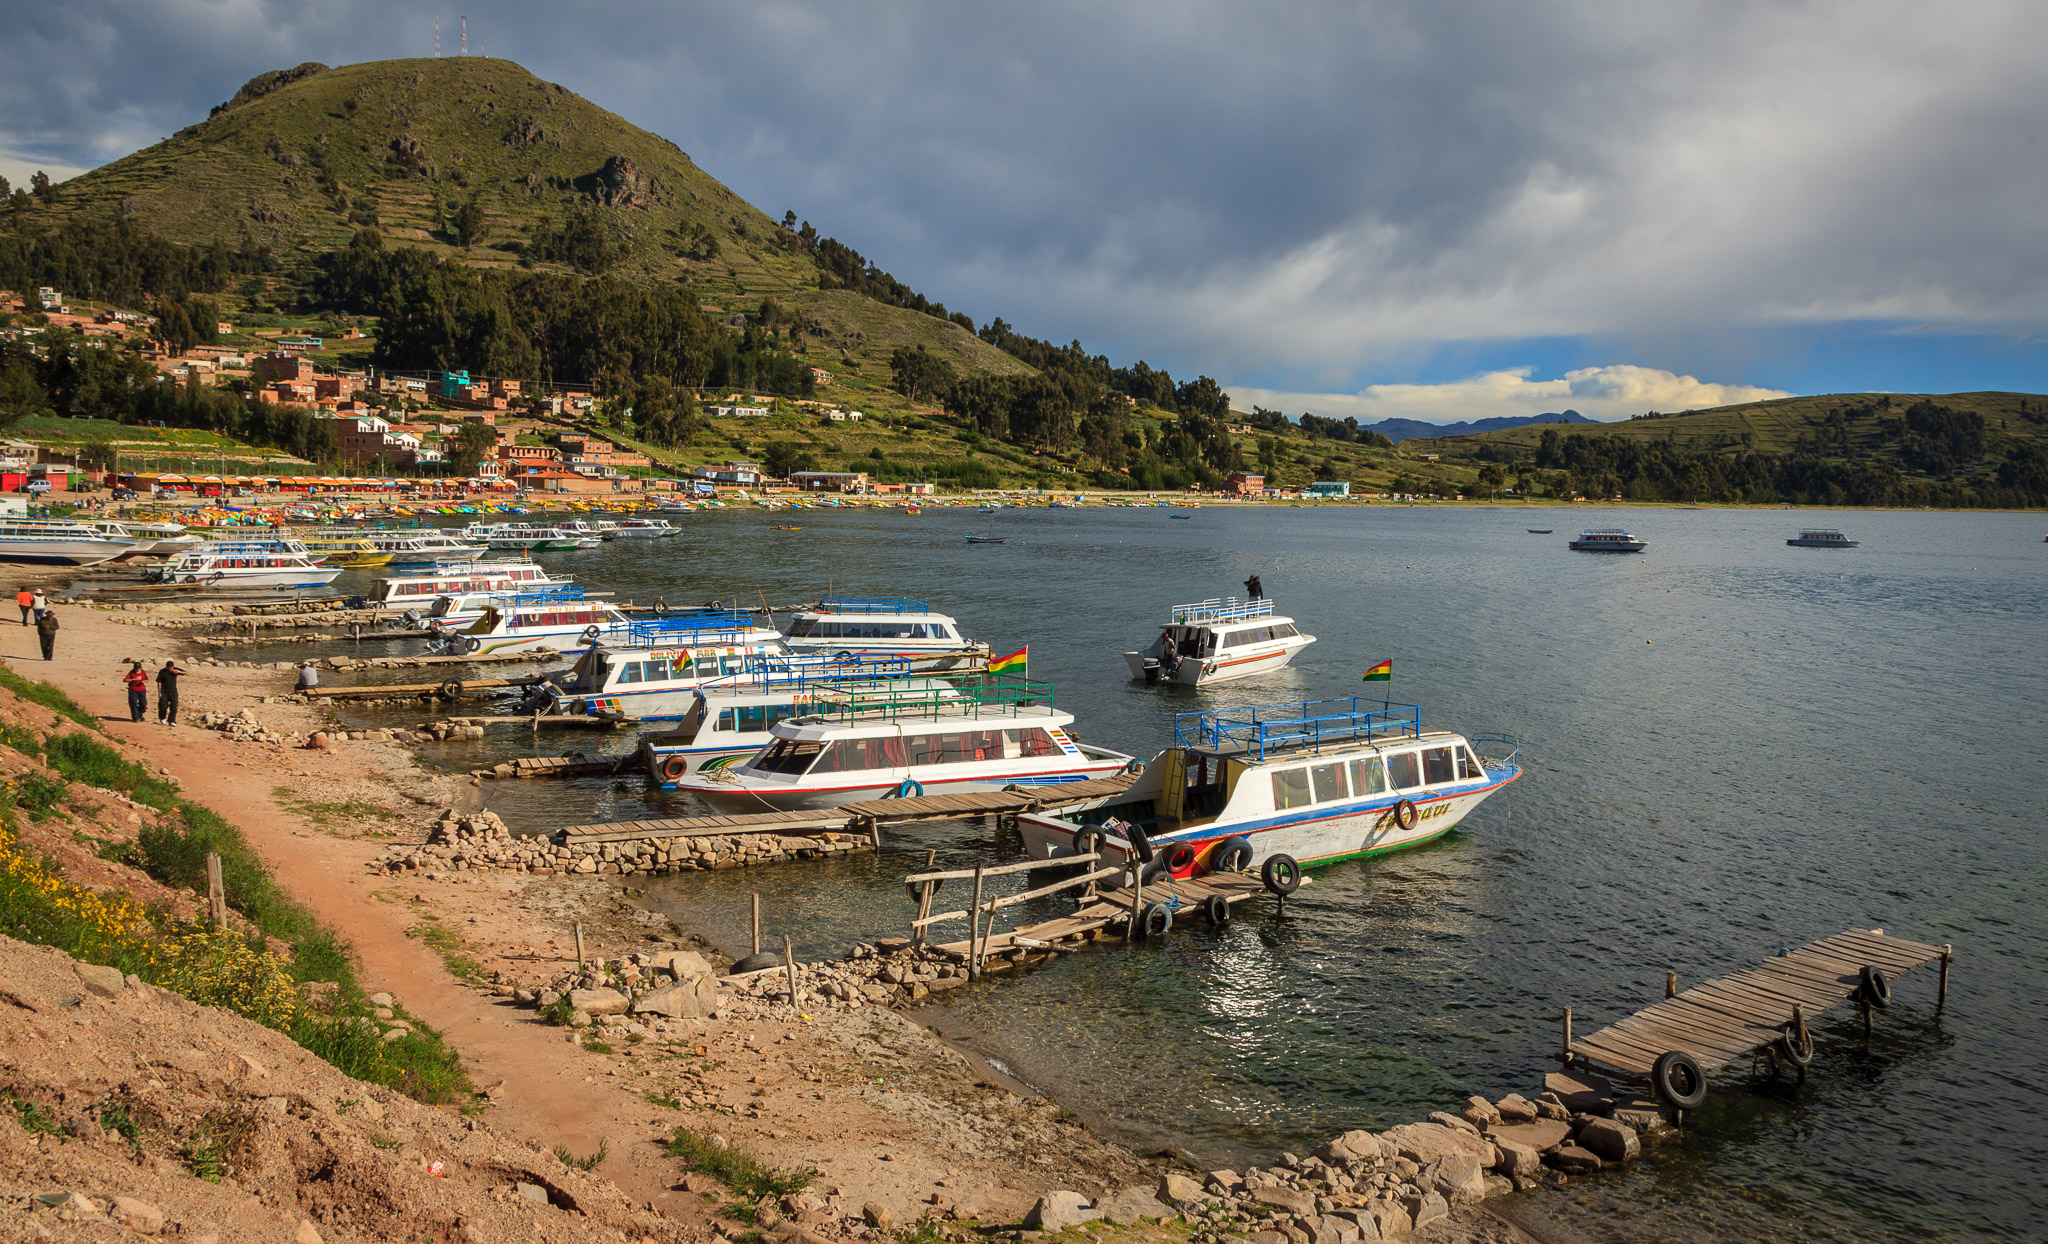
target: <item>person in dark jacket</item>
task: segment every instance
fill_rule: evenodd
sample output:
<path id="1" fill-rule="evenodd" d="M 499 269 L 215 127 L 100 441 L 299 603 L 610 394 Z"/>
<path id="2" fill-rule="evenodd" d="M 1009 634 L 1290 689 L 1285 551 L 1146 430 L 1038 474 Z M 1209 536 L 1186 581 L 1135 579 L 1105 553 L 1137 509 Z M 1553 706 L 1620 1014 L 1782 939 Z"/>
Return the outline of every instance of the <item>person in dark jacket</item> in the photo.
<path id="1" fill-rule="evenodd" d="M 54 659 L 54 647 L 57 633 L 60 628 L 54 611 L 46 608 L 41 611 L 35 626 L 38 634 L 43 660 L 49 661 Z"/>
<path id="2" fill-rule="evenodd" d="M 179 677 L 189 672 L 177 665 L 174 659 L 166 661 L 156 676 L 158 691 L 158 721 L 175 727 L 178 708 L 179 688 Z"/>
<path id="3" fill-rule="evenodd" d="M 1263 588 L 1260 578 L 1256 573 L 1246 580 L 1244 585 L 1249 598 L 1255 600 L 1263 598 Z"/>

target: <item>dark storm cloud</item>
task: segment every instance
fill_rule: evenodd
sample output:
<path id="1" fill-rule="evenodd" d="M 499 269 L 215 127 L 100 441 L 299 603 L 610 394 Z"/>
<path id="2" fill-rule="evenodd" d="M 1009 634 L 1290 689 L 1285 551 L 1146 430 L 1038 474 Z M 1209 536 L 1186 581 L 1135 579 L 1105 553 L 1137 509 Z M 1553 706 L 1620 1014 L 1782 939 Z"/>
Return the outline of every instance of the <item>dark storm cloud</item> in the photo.
<path id="1" fill-rule="evenodd" d="M 471 40 L 672 139 L 767 212 L 791 208 L 949 306 L 1153 360 L 1340 383 L 1368 364 L 1445 341 L 1647 331 L 1680 334 L 1722 324 L 1916 318 L 1985 326 L 2038 325 L 2048 311 L 2039 211 L 2048 180 L 2036 134 L 2048 83 L 2030 61 L 2048 28 L 2048 10 L 2023 4 L 1628 3 L 1064 4 L 471 4 Z M 26 10 L 0 53 L 0 146 L 83 165 L 114 157 L 199 117 L 254 73 L 311 59 L 335 63 L 429 52 L 433 9 L 375 2 L 316 6 L 163 0 L 151 5 L 45 5 Z M 443 51 L 454 52 L 458 9 L 442 13 Z"/>

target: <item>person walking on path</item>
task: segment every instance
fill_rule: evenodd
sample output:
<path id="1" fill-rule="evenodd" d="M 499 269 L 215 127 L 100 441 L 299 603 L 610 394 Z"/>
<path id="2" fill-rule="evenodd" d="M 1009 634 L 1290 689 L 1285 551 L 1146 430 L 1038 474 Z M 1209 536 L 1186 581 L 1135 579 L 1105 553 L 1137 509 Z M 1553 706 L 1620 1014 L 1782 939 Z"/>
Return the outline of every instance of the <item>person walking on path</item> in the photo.
<path id="1" fill-rule="evenodd" d="M 156 676 L 158 691 L 158 721 L 175 727 L 179 698 L 179 677 L 188 673 L 172 659 L 166 661 Z"/>
<path id="2" fill-rule="evenodd" d="M 34 604 L 34 593 L 27 587 L 22 587 L 17 594 L 17 602 L 21 610 L 21 621 L 24 626 L 30 625 L 32 621 L 32 611 Z"/>
<path id="3" fill-rule="evenodd" d="M 38 622 L 48 611 L 47 599 L 44 592 L 41 588 L 36 588 L 33 592 L 31 599 L 31 607 Z"/>
<path id="4" fill-rule="evenodd" d="M 43 659 L 49 661 L 54 659 L 54 649 L 59 623 L 53 611 L 45 608 L 40 610 L 36 626 Z"/>
<path id="5" fill-rule="evenodd" d="M 130 667 L 123 679 L 127 689 L 131 721 L 137 723 L 143 722 L 146 714 L 149 676 L 140 660 L 129 658 Z"/>

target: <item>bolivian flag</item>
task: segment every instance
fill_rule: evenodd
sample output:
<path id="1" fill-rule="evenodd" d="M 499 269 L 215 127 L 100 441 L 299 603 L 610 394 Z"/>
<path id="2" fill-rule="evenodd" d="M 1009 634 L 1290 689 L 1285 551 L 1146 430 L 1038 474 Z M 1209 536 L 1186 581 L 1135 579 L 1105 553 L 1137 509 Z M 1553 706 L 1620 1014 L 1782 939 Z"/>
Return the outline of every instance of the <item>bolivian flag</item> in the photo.
<path id="1" fill-rule="evenodd" d="M 1390 658 L 1371 667 L 1364 672 L 1363 681 L 1368 682 L 1390 682 L 1392 673 L 1392 662 Z"/>
<path id="2" fill-rule="evenodd" d="M 988 669 L 991 674 L 999 674 L 1009 672 L 1013 670 L 1021 676 L 1026 674 L 1028 666 L 1028 646 L 1004 656 L 991 659 Z"/>

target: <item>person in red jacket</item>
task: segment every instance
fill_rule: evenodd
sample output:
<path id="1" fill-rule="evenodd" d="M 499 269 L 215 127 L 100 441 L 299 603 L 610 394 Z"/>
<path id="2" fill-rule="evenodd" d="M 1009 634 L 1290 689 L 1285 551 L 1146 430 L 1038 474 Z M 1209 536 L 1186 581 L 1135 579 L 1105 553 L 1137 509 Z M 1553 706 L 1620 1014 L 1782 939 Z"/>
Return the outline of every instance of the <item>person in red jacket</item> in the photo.
<path id="1" fill-rule="evenodd" d="M 150 676 L 140 660 L 129 658 L 130 667 L 123 679 L 127 689 L 131 720 L 136 723 L 142 722 L 145 718 L 147 708 L 148 686 Z"/>

